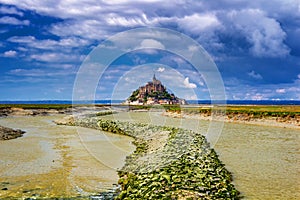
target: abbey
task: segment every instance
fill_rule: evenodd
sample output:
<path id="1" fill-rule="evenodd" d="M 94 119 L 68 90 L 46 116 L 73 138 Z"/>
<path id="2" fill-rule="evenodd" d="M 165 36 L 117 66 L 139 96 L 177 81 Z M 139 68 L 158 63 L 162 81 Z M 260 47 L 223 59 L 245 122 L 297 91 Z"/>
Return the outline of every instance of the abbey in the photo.
<path id="1" fill-rule="evenodd" d="M 152 80 L 145 85 L 140 87 L 132 93 L 125 103 L 135 105 L 141 105 L 145 104 L 149 105 L 160 104 L 186 104 L 186 101 L 177 97 L 173 94 L 169 94 L 169 93 L 164 85 L 157 78 L 156 80 L 155 73 Z"/>

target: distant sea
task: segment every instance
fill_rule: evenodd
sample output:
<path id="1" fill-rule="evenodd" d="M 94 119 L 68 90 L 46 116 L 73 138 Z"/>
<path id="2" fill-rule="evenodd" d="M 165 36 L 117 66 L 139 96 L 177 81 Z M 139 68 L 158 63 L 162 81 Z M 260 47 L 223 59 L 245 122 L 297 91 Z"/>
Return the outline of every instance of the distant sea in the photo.
<path id="1" fill-rule="evenodd" d="M 81 101 L 61 100 L 37 100 L 35 101 L 0 101 L 0 104 L 73 104 L 108 104 L 106 105 L 113 104 L 119 104 L 125 101 L 123 100 L 105 100 L 85 101 Z M 300 100 L 229 100 L 225 101 L 226 104 L 237 105 L 300 105 Z M 188 104 L 224 104 L 224 101 L 215 101 L 211 102 L 210 100 L 187 100 Z"/>

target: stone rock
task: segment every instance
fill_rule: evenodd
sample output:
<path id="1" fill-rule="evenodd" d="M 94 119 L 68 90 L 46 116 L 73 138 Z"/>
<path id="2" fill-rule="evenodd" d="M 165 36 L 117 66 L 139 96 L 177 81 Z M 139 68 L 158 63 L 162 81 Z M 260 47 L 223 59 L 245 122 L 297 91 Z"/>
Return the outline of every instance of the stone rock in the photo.
<path id="1" fill-rule="evenodd" d="M 0 140 L 8 140 L 17 138 L 22 136 L 25 132 L 26 131 L 18 130 L 20 129 L 16 130 L 9 128 L 1 126 L 0 127 Z"/>

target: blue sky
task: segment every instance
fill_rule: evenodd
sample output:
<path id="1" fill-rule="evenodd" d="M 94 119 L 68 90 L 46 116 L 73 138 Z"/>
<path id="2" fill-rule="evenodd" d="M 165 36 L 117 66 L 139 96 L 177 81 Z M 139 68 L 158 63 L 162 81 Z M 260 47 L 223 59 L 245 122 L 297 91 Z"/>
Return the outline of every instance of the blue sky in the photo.
<path id="1" fill-rule="evenodd" d="M 184 0 L 128 0 L 100 1 L 96 0 L 74 1 L 59 1 L 55 2 L 48 0 L 39 1 L 25 0 L 21 1 L 7 0 L 0 0 L 0 100 L 45 100 L 52 99 L 63 100 L 72 98 L 73 86 L 77 73 L 82 63 L 90 52 L 104 40 L 120 32 L 141 27 L 155 27 L 166 28 L 183 33 L 197 41 L 210 55 L 215 62 L 223 79 L 227 99 L 237 100 L 241 99 L 254 100 L 265 99 L 300 100 L 300 0 L 274 0 L 270 1 L 260 0 L 247 1 L 241 0 L 198 1 Z M 83 97 L 83 99 L 95 98 L 97 99 L 126 98 L 133 89 L 150 80 L 155 72 L 158 78 L 172 91 L 178 96 L 189 99 L 210 99 L 210 94 L 204 78 L 185 60 L 168 52 L 150 50 L 141 52 L 131 52 L 114 61 L 101 78 L 100 82 L 94 97 Z"/>

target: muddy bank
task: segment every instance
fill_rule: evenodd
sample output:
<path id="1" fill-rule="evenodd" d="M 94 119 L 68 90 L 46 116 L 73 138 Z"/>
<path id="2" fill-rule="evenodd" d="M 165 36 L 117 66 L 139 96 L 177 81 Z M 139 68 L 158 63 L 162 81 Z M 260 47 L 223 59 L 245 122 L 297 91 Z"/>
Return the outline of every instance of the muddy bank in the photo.
<path id="1" fill-rule="evenodd" d="M 88 115 L 86 114 L 95 115 L 99 115 L 97 116 L 112 114 L 116 111 L 111 110 L 110 106 L 101 105 L 97 106 L 89 105 L 80 106 L 66 105 L 17 105 L 15 106 L 4 106 L 0 107 L 0 117 L 15 116 L 45 116 L 49 115 L 66 114 L 71 115 L 69 114 L 80 115 Z"/>
<path id="2" fill-rule="evenodd" d="M 216 198 L 231 199 L 240 199 L 239 193 L 232 183 L 232 176 L 223 163 L 219 159 L 217 154 L 201 134 L 179 128 L 175 128 L 138 123 L 132 123 L 109 120 L 105 120 L 98 117 L 90 117 L 71 120 L 69 125 L 73 125 L 98 129 L 135 138 L 134 144 L 136 145 L 136 149 L 134 153 L 127 157 L 123 168 L 119 170 L 119 180 L 122 190 L 117 199 L 184 199 L 188 198 L 193 199 L 212 199 Z"/>
<path id="3" fill-rule="evenodd" d="M 292 128 L 300 129 L 300 117 L 299 115 L 291 116 L 287 115 L 287 116 L 274 117 L 270 116 L 263 116 L 263 112 L 261 116 L 256 116 L 251 114 L 241 113 L 235 113 L 237 114 L 231 113 L 214 113 L 213 116 L 210 112 L 204 113 L 193 113 L 177 112 L 167 111 L 169 112 L 164 112 L 163 115 L 166 116 L 176 118 L 196 119 L 203 120 L 211 120 L 228 122 L 235 123 L 239 123 L 256 125 L 271 126 L 277 127 Z"/>
<path id="4" fill-rule="evenodd" d="M 10 108 L 0 108 L 0 117 L 13 116 L 43 116 L 53 114 L 66 114 L 71 113 L 71 109 L 28 109 L 22 108 L 12 107 Z"/>
<path id="5" fill-rule="evenodd" d="M 24 131 L 17 129 L 17 130 L 5 127 L 4 127 L 0 125 L 0 140 L 7 140 L 14 139 L 20 137 L 22 137 L 25 132 L 26 131 Z"/>

